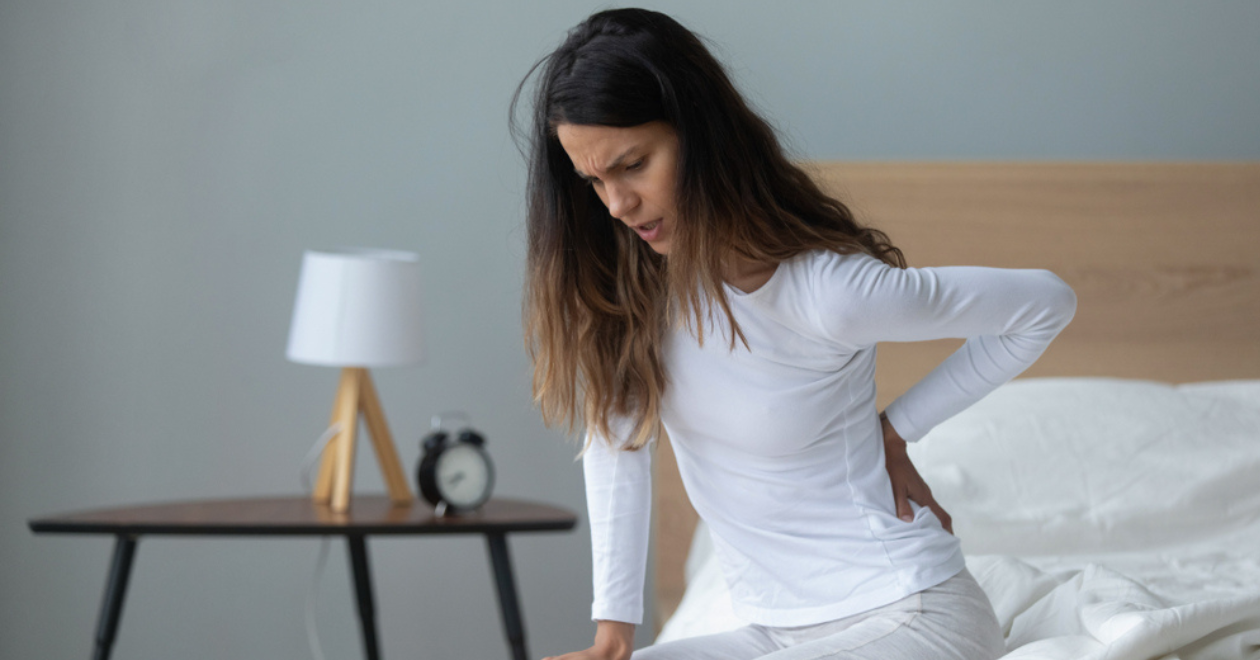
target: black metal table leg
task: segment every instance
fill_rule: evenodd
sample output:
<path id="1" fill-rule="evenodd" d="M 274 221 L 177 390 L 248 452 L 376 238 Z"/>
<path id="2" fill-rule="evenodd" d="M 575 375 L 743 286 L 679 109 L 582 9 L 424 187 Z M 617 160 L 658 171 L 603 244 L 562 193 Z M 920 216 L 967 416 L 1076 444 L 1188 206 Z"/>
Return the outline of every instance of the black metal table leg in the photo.
<path id="1" fill-rule="evenodd" d="M 361 623 L 361 631 L 367 660 L 379 660 L 380 656 L 379 650 L 371 576 L 366 547 L 366 537 L 362 535 L 348 535 L 347 537 L 358 611 Z"/>
<path id="2" fill-rule="evenodd" d="M 505 533 L 487 533 L 486 536 L 493 569 L 505 632 L 511 647 L 513 660 L 527 660 L 527 652 L 521 613 L 518 601 Z"/>
<path id="3" fill-rule="evenodd" d="M 127 586 L 136 548 L 138 537 L 120 534 L 116 536 L 116 541 L 99 617 L 93 659 L 98 660 L 105 660 L 109 658 L 120 620 Z"/>

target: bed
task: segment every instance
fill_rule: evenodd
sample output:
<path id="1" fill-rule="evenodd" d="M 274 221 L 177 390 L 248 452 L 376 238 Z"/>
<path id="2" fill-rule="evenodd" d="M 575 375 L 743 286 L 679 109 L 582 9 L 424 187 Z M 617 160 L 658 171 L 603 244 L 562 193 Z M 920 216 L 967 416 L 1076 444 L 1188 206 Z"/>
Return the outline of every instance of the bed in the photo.
<path id="1" fill-rule="evenodd" d="M 890 164 L 811 163 L 816 177 L 867 221 L 887 231 L 913 266 L 961 264 L 1052 269 L 1078 293 L 1078 315 L 1034 367 L 910 447 L 912 458 L 954 520 L 970 569 L 989 595 L 1007 637 L 1007 660 L 1160 660 L 1260 659 L 1260 163 L 964 163 Z M 686 499 L 668 443 L 662 442 L 654 462 L 654 590 L 659 642 L 738 627 L 707 536 Z M 881 409 L 961 344 L 961 341 L 880 345 L 877 381 Z"/>

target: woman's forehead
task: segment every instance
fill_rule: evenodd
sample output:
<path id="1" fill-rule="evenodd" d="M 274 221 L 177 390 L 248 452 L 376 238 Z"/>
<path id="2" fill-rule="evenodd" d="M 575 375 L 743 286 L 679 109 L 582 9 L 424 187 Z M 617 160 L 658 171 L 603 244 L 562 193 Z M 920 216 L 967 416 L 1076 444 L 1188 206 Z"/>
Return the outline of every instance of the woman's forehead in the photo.
<path id="1" fill-rule="evenodd" d="M 590 174 L 613 169 L 623 164 L 624 160 L 644 151 L 653 149 L 668 143 L 675 139 L 674 129 L 664 122 L 651 122 L 635 126 L 623 127 L 562 123 L 557 126 L 556 131 L 558 139 L 580 173 Z"/>

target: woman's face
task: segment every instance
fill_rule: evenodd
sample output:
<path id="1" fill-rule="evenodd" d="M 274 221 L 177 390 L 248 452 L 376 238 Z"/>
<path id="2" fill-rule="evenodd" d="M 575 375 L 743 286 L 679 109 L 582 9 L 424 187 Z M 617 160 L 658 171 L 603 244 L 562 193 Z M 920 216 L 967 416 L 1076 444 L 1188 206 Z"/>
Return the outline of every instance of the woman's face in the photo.
<path id="1" fill-rule="evenodd" d="M 657 252 L 664 255 L 668 254 L 677 219 L 675 200 L 679 147 L 677 135 L 673 128 L 664 122 L 658 121 L 631 127 L 615 127 L 592 125 L 560 124 L 557 128 L 558 139 L 573 163 L 576 173 L 591 185 L 612 216 L 631 228 Z"/>

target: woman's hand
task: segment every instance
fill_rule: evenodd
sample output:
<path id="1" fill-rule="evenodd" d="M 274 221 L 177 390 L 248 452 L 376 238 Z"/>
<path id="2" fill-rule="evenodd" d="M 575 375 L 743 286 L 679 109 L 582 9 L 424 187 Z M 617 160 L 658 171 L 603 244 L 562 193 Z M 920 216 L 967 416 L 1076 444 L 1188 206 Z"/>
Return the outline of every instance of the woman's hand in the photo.
<path id="1" fill-rule="evenodd" d="M 952 520 L 948 513 L 936 502 L 928 485 L 922 478 L 908 456 L 906 442 L 896 431 L 885 416 L 881 414 L 880 418 L 886 457 L 886 466 L 892 485 L 897 515 L 901 520 L 909 521 L 913 519 L 913 512 L 909 502 L 911 500 L 929 508 L 936 516 L 946 531 L 952 533 Z"/>
<path id="2" fill-rule="evenodd" d="M 599 620 L 597 624 L 597 630 L 593 646 L 585 650 L 546 658 L 542 660 L 629 660 L 633 651 L 633 639 L 635 626 L 632 624 L 614 621 Z"/>

